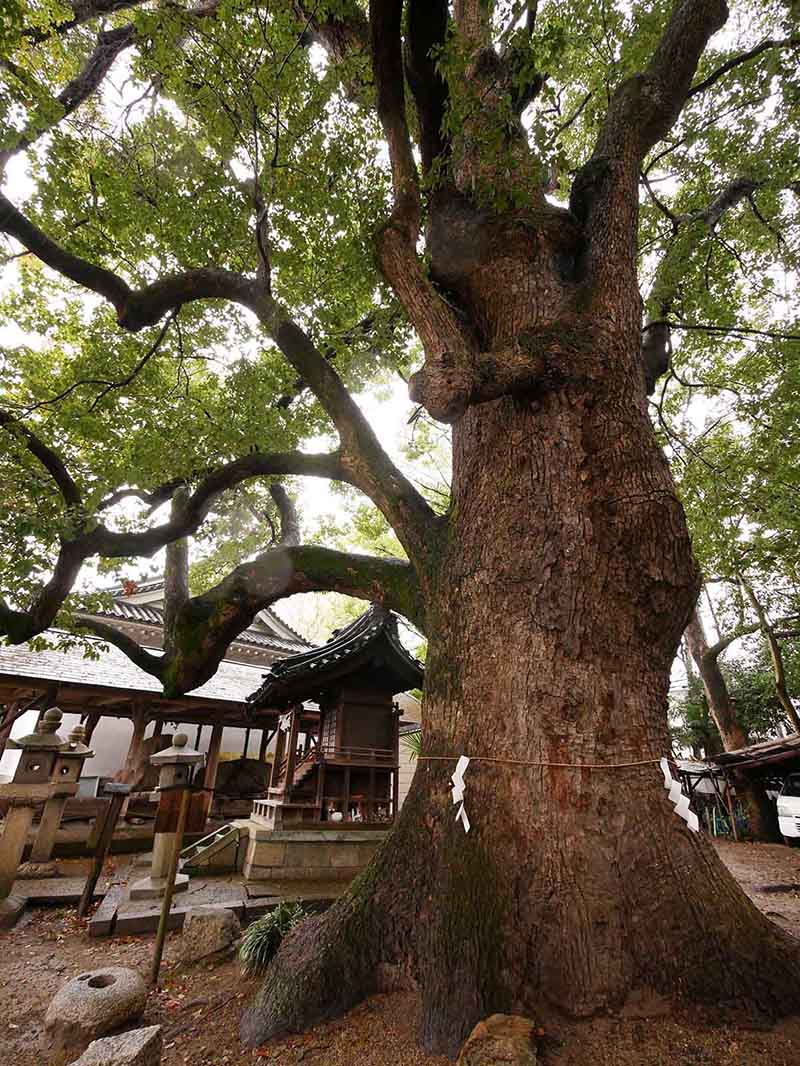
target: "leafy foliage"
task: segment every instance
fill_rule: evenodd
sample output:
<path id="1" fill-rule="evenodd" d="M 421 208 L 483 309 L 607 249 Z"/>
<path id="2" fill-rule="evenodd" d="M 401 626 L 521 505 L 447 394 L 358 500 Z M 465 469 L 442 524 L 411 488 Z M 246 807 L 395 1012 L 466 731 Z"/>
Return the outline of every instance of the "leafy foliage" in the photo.
<path id="1" fill-rule="evenodd" d="M 299 902 L 283 900 L 269 913 L 257 919 L 248 926 L 243 934 L 239 950 L 239 958 L 244 975 L 250 977 L 263 975 L 285 936 L 309 915 Z"/>

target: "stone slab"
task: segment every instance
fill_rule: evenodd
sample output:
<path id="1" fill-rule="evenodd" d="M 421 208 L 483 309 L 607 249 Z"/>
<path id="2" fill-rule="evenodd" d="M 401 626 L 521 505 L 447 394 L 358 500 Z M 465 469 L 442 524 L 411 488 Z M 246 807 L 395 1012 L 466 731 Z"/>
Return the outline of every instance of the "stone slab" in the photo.
<path id="1" fill-rule="evenodd" d="M 13 889 L 14 893 L 25 897 L 32 902 L 62 904 L 77 903 L 81 898 L 85 883 L 85 878 L 79 877 L 56 877 L 37 879 L 18 879 L 14 884 Z M 103 897 L 104 890 L 96 888 L 93 895 L 94 900 Z"/>
<path id="2" fill-rule="evenodd" d="M 115 1036 L 101 1038 L 92 1042 L 81 1057 L 71 1066 L 159 1066 L 162 1057 L 163 1039 L 159 1025 L 129 1031 Z"/>
<path id="3" fill-rule="evenodd" d="M 120 884 L 113 884 L 106 893 L 101 903 L 94 913 L 89 922 L 88 931 L 90 937 L 109 935 L 114 928 L 118 908 L 125 896 L 125 886 Z"/>

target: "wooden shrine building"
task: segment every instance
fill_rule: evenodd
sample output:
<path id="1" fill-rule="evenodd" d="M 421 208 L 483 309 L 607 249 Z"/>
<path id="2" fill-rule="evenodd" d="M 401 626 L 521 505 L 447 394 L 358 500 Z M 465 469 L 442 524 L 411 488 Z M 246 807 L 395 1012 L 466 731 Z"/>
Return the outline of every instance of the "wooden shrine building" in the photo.
<path id="1" fill-rule="evenodd" d="M 281 714 L 268 796 L 255 802 L 252 815 L 265 827 L 275 829 L 327 824 L 332 828 L 386 826 L 394 820 L 398 806 L 399 730 L 400 711 L 393 696 L 423 684 L 423 666 L 404 649 L 398 637 L 397 618 L 382 606 L 372 605 L 360 618 L 334 634 L 325 645 L 274 662 L 260 688 L 247 699 L 255 719 L 276 708 Z"/>

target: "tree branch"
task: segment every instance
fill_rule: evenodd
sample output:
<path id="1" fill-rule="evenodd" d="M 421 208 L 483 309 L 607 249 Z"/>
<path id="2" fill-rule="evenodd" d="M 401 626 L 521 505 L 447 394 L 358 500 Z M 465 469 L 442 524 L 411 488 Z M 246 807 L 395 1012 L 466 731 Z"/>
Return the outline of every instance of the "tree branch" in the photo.
<path id="1" fill-rule="evenodd" d="M 291 365 L 312 390 L 337 429 L 341 443 L 341 463 L 345 476 L 341 478 L 357 487 L 375 503 L 393 527 L 410 558 L 423 569 L 434 547 L 433 539 L 440 522 L 425 499 L 395 465 L 384 450 L 373 430 L 329 361 L 324 358 L 304 331 L 295 323 L 278 302 L 262 295 L 253 307 L 265 328 Z"/>
<path id="2" fill-rule="evenodd" d="M 672 349 L 671 342 L 671 331 L 677 324 L 668 321 L 679 293 L 682 272 L 680 267 L 696 250 L 703 238 L 717 227 L 723 215 L 749 196 L 764 183 L 741 175 L 730 181 L 706 207 L 680 215 L 673 214 L 666 206 L 655 200 L 659 208 L 670 218 L 673 229 L 673 237 L 657 267 L 646 307 L 648 319 L 643 329 L 642 354 L 648 396 L 654 391 L 656 382 L 669 368 Z M 649 190 L 647 179 L 643 174 L 643 179 Z M 696 227 L 695 223 L 702 223 L 702 228 Z"/>
<path id="3" fill-rule="evenodd" d="M 26 447 L 39 461 L 53 478 L 68 508 L 80 509 L 82 505 L 82 495 L 61 457 L 28 428 L 7 411 L 0 409 L 0 427 L 4 427 L 10 433 L 23 439 Z"/>
<path id="4" fill-rule="evenodd" d="M 140 290 L 132 290 L 122 278 L 113 272 L 73 254 L 46 235 L 42 230 L 24 216 L 4 195 L 0 194 L 0 230 L 15 238 L 30 252 L 61 275 L 108 300 L 115 308 L 120 326 L 133 333 L 155 324 L 166 314 L 187 303 L 203 299 L 227 299 L 249 307 L 252 302 L 253 282 L 243 275 L 220 268 L 200 268 L 160 279 Z"/>
<path id="5" fill-rule="evenodd" d="M 27 28 L 23 29 L 23 35 L 34 43 L 40 43 L 55 35 L 63 35 L 70 30 L 95 18 L 104 17 L 116 12 L 141 5 L 146 0 L 75 0 L 67 6 L 72 8 L 72 17 L 68 17 L 48 31 L 44 31 L 38 28 Z"/>
<path id="6" fill-rule="evenodd" d="M 705 91 L 713 85 L 728 72 L 743 64 L 748 62 L 770 49 L 800 46 L 800 36 L 793 36 L 788 38 L 778 39 L 768 39 L 746 52 L 731 58 L 717 68 L 708 76 L 700 82 L 693 86 L 687 94 L 688 98 Z"/>
<path id="7" fill-rule="evenodd" d="M 221 492 L 253 477 L 293 474 L 324 477 L 346 481 L 351 480 L 343 467 L 338 453 L 320 454 L 289 452 L 273 454 L 254 453 L 209 473 L 165 523 L 143 531 L 113 531 L 99 523 L 89 528 L 87 515 L 81 515 L 80 530 L 73 538 L 62 540 L 53 574 L 26 610 L 15 610 L 0 600 L 0 632 L 14 644 L 24 643 L 51 626 L 76 580 L 84 561 L 93 556 L 112 558 L 153 554 L 161 548 L 194 532 L 205 518 L 214 500 Z M 44 457 L 57 473 L 64 464 L 51 450 L 42 445 Z"/>
<path id="8" fill-rule="evenodd" d="M 231 642 L 251 623 L 258 612 L 283 598 L 297 593 L 315 591 L 335 591 L 370 601 L 376 601 L 403 614 L 424 629 L 420 592 L 413 567 L 403 560 L 359 555 L 315 546 L 301 546 L 272 548 L 251 562 L 242 564 L 212 589 L 187 601 L 177 618 L 173 637 L 174 657 L 165 665 L 162 676 L 165 695 L 173 697 L 191 690 L 212 677 Z"/>
<path id="9" fill-rule="evenodd" d="M 728 13 L 724 0 L 675 0 L 670 16 L 651 59 L 644 71 L 625 80 L 614 93 L 591 158 L 578 172 L 571 193 L 571 208 L 584 229 L 586 246 L 581 265 L 583 273 L 591 278 L 594 298 L 601 304 L 619 283 L 619 265 L 624 263 L 630 286 L 635 284 L 635 248 L 638 220 L 638 177 L 645 154 L 674 124 L 687 97 L 698 62 L 709 39 L 725 23 Z M 611 263 L 618 264 L 614 270 L 608 269 Z"/>
<path id="10" fill-rule="evenodd" d="M 37 127 L 29 128 L 23 132 L 13 146 L 0 151 L 0 172 L 2 172 L 10 158 L 31 145 L 48 129 L 76 110 L 83 102 L 96 92 L 118 56 L 135 42 L 136 32 L 133 23 L 119 28 L 101 31 L 98 35 L 96 44 L 79 74 L 66 85 L 57 98 L 62 108 L 61 115 L 45 128 Z"/>
<path id="11" fill-rule="evenodd" d="M 277 507 L 280 517 L 280 534 L 279 543 L 287 548 L 299 545 L 300 541 L 300 525 L 296 507 L 283 486 L 278 482 L 272 482 L 269 487 L 270 494 Z"/>
<path id="12" fill-rule="evenodd" d="M 406 55 L 406 76 L 415 101 L 419 124 L 419 145 L 423 172 L 428 173 L 434 160 L 445 151 L 446 145 L 442 129 L 448 98 L 447 84 L 436 69 L 436 64 L 431 54 L 434 49 L 444 44 L 448 25 L 448 0 L 409 0 L 407 12 L 408 40 Z"/>
<path id="13" fill-rule="evenodd" d="M 377 110 L 387 141 L 391 166 L 394 201 L 390 224 L 401 230 L 410 242 L 415 243 L 419 232 L 421 208 L 417 169 L 413 156 L 406 115 L 401 36 L 403 0 L 371 0 L 369 8 L 370 38 L 373 71 L 377 93 Z"/>
<path id="14" fill-rule="evenodd" d="M 90 616 L 81 614 L 78 618 L 77 624 L 78 628 L 90 631 L 105 641 L 115 646 L 120 650 L 138 667 L 150 675 L 160 680 L 166 664 L 166 658 L 162 655 L 155 655 L 144 648 L 126 634 L 111 624 L 103 622 Z"/>

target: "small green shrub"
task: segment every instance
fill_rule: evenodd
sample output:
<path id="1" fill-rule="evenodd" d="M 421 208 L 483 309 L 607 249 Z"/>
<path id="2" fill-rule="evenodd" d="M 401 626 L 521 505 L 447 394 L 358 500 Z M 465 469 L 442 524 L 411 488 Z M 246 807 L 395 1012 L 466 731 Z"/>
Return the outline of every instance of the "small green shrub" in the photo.
<path id="1" fill-rule="evenodd" d="M 293 928 L 308 916 L 301 904 L 293 901 L 283 901 L 269 913 L 254 921 L 244 932 L 239 951 L 239 960 L 246 976 L 257 976 L 263 973 L 278 950 L 283 939 Z"/>

